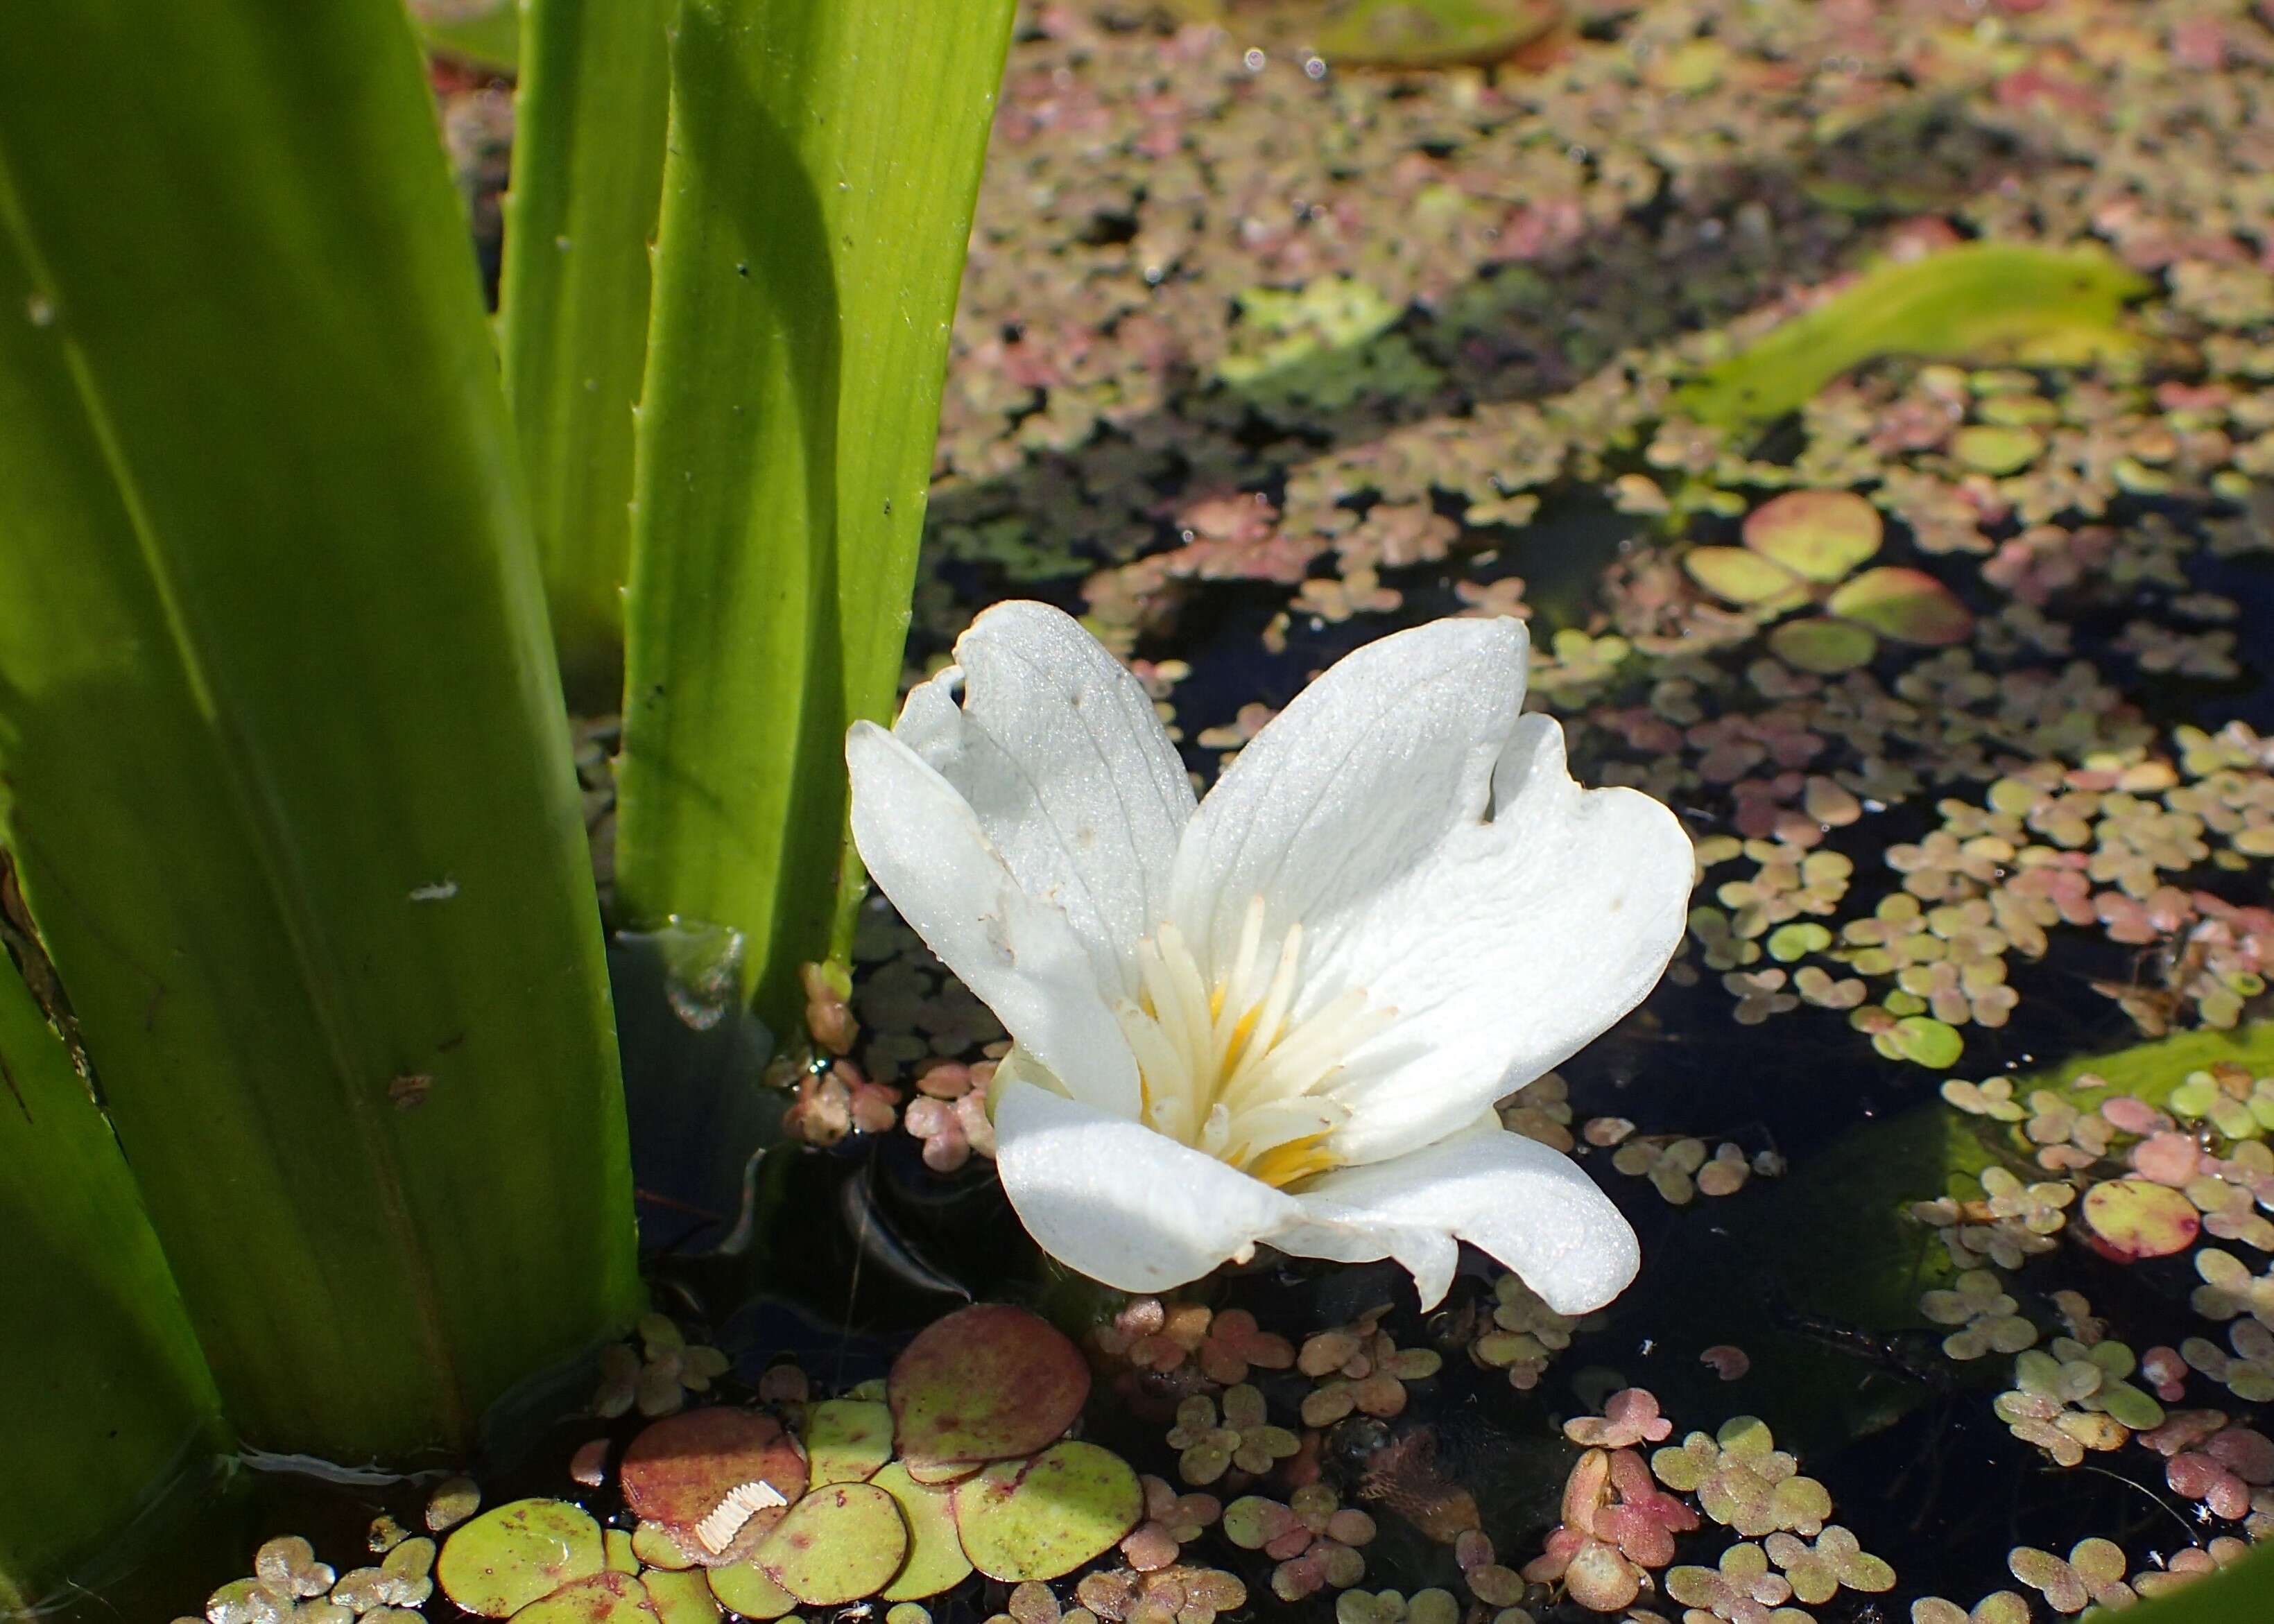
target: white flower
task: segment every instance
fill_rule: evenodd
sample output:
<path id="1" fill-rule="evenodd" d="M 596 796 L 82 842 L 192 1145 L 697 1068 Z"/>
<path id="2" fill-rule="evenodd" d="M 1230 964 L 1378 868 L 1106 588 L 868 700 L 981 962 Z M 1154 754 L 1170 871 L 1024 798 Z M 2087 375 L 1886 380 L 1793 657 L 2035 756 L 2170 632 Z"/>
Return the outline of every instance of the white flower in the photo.
<path id="1" fill-rule="evenodd" d="M 871 874 L 914 929 L 998 1018 L 1013 1040 L 993 1101 L 1001 1182 L 1042 1248 L 1082 1273 L 1126 1291 L 1163 1291 L 1268 1243 L 1291 1253 L 1352 1261 L 1394 1257 L 1412 1272 L 1426 1305 L 1443 1297 L 1465 1239 L 1511 1267 L 1559 1312 L 1600 1307 L 1631 1281 L 1639 1260 L 1633 1232 L 1593 1182 L 1560 1153 L 1499 1128 L 1493 1102 L 1571 1055 L 1645 996 L 1680 940 L 1693 872 L 1690 842 L 1668 808 L 1631 789 L 1580 790 L 1568 776 L 1558 724 L 1521 710 L 1528 638 L 1517 620 L 1445 620 L 1376 641 L 1334 665 L 1246 745 L 1202 805 L 1141 686 L 1072 618 L 1042 604 L 1017 601 L 987 610 L 956 644 L 957 664 L 913 690 L 893 730 L 860 723 L 847 735 L 855 842 Z"/>

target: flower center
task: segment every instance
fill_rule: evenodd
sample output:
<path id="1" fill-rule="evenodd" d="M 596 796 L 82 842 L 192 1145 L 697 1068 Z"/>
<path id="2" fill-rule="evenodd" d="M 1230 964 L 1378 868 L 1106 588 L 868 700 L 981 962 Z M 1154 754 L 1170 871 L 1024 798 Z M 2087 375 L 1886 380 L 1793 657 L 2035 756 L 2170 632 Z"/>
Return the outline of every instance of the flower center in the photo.
<path id="1" fill-rule="evenodd" d="M 1278 1188 L 1338 1164 L 1326 1141 L 1350 1112 L 1324 1091 L 1352 1050 L 1393 1021 L 1395 1011 L 1370 1005 L 1363 989 L 1346 989 L 1298 1021 L 1292 1015 L 1300 989 L 1301 926 L 1293 923 L 1276 943 L 1265 943 L 1265 905 L 1259 896 L 1249 904 L 1235 957 L 1227 972 L 1211 976 L 1174 923 L 1165 923 L 1136 947 L 1142 991 L 1139 1002 L 1123 1001 L 1117 1012 L 1140 1068 L 1146 1124 Z"/>

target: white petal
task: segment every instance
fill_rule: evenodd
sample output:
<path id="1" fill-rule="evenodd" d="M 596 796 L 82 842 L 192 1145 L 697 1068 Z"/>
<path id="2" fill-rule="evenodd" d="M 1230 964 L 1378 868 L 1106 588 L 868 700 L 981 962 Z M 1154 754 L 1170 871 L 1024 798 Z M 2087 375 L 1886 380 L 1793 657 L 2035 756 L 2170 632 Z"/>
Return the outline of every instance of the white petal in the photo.
<path id="1" fill-rule="evenodd" d="M 1631 1283 L 1639 1265 L 1638 1242 L 1617 1207 L 1570 1158 L 1529 1139 L 1497 1130 L 1453 1138 L 1391 1161 L 1329 1173 L 1306 1186 L 1299 1199 L 1328 1222 L 1346 1228 L 1373 1223 L 1399 1243 L 1386 1249 L 1413 1270 L 1425 1309 L 1442 1299 L 1454 1271 L 1449 1239 L 1468 1240 L 1515 1272 L 1557 1312 L 1573 1316 L 1604 1305 Z M 1415 1251 L 1409 1237 L 1416 1232 L 1449 1237 L 1442 1246 Z M 1277 1243 L 1294 1251 L 1292 1231 Z"/>
<path id="2" fill-rule="evenodd" d="M 1141 684 L 1077 620 L 1048 605 L 1016 600 L 983 612 L 956 643 L 956 665 L 912 691 L 893 732 L 961 793 L 991 844 L 1029 897 L 1061 909 L 1092 954 L 1103 985 L 1133 995 L 1129 958 L 1135 943 L 1166 918 L 1168 880 L 1178 835 L 1194 810 L 1187 774 Z"/>
<path id="3" fill-rule="evenodd" d="M 1148 1128 L 1018 1080 L 1001 1091 L 994 1108 L 998 1172 L 1014 1208 L 1038 1244 L 1052 1257 L 1102 1283 L 1129 1292 L 1157 1292 L 1191 1282 L 1303 1215 L 1295 1199 Z"/>
<path id="4" fill-rule="evenodd" d="M 1219 959 L 1231 950 L 1250 898 L 1263 896 L 1274 935 L 1297 921 L 1309 934 L 1398 886 L 1457 823 L 1473 822 L 1486 808 L 1494 763 L 1520 711 L 1528 638 L 1520 621 L 1444 620 L 1382 638 L 1345 657 L 1303 691 L 1242 750 L 1186 827 L 1176 857 L 1175 914 L 1192 940 L 1210 943 Z"/>
<path id="5" fill-rule="evenodd" d="M 1517 720 L 1492 781 L 1492 817 L 1460 821 L 1397 883 L 1321 927 L 1310 970 L 1322 988 L 1359 985 L 1398 1019 L 1356 1051 L 1332 1092 L 1353 1114 L 1334 1143 L 1346 1161 L 1373 1162 L 1433 1143 L 1472 1122 L 1498 1097 L 1566 1059 L 1638 1004 L 1654 984 L 1681 939 L 1694 871 L 1692 845 L 1670 810 L 1629 788 L 1581 791 L 1566 772 L 1562 731 L 1554 719 L 1535 714 Z"/>
<path id="6" fill-rule="evenodd" d="M 1059 911 L 1026 894 L 988 840 L 973 810 L 951 784 L 892 734 L 870 723 L 857 723 L 848 733 L 846 748 L 853 790 L 851 823 L 862 860 L 905 920 L 977 997 L 990 1008 L 1013 1038 L 1077 1095 L 1117 1114 L 1134 1116 L 1141 1099 L 1136 1064 L 1099 986 L 1090 952 Z"/>

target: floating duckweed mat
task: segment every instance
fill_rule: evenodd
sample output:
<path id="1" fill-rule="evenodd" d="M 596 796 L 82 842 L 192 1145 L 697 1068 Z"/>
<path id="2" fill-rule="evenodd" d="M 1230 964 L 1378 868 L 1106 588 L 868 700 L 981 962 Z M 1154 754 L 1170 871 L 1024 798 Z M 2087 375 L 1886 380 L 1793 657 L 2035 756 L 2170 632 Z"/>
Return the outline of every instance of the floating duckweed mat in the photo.
<path id="1" fill-rule="evenodd" d="M 1419 72 L 1343 60 L 1284 16 L 1038 4 L 1014 44 L 959 316 L 909 675 L 922 675 L 989 602 L 1040 596 L 1081 613 L 1139 675 L 1203 781 L 1335 657 L 1392 629 L 1447 614 L 1524 616 L 1533 635 L 1532 703 L 1562 720 L 1582 781 L 1638 785 L 1678 810 L 1698 852 L 1687 941 L 1662 987 L 1616 1031 L 1501 1105 L 1505 1124 L 1579 1159 L 1636 1223 L 1645 1271 L 1608 1312 L 1572 1320 L 1472 1253 L 1447 1302 L 1423 1315 L 1397 1268 L 1257 1261 L 1166 1297 L 1124 1298 L 1052 1273 L 1002 1206 L 984 1096 L 1005 1034 L 881 904 L 865 912 L 853 980 L 809 976 L 808 1038 L 775 1059 L 781 1139 L 761 1164 L 743 1251 L 659 1260 L 660 1314 L 599 1363 L 587 1415 L 448 1492 L 371 1491 L 340 1551 L 289 1543 L 314 1511 L 273 1510 L 253 1574 L 215 1596 L 211 1624 L 356 1615 L 945 1620 L 1728 1624 L 2024 1624 L 2183 1587 L 2274 1529 L 2274 1044 L 2265 978 L 2274 951 L 2274 697 L 2263 664 L 2274 606 L 2274 191 L 2263 184 L 2274 36 L 2256 10 L 2187 3 L 1574 3 L 1517 57 Z M 734 1215 L 652 1209 L 650 1237 L 699 1253 Z M 604 723 L 584 756 L 595 829 L 609 817 Z"/>

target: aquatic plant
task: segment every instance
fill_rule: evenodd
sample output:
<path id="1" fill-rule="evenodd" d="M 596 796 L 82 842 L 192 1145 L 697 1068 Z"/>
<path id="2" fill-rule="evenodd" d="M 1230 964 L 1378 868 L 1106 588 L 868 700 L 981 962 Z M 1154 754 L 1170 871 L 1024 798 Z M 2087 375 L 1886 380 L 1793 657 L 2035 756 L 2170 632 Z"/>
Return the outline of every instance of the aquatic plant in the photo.
<path id="1" fill-rule="evenodd" d="M 1442 621 L 1374 643 L 1332 667 L 1266 726 L 1200 804 L 1141 686 L 1071 617 L 1038 603 L 993 607 L 957 643 L 957 664 L 912 691 L 892 731 L 857 724 L 847 738 L 855 840 L 875 879 L 939 957 L 998 1014 L 1015 1041 L 991 1085 L 998 1171 L 1013 1207 L 1043 1250 L 1096 1279 L 1128 1290 L 1156 1290 L 1192 1280 L 1268 1241 L 1285 1252 L 1351 1260 L 1394 1256 L 1414 1274 L 1425 1304 L 1444 1297 L 1463 1239 L 1501 1259 L 1559 1312 L 1586 1311 L 1615 1297 L 1638 1267 L 1634 1237 L 1605 1196 L 1568 1159 L 1490 1118 L 1492 1102 L 1565 1058 L 1646 994 L 1680 935 L 1691 868 L 1688 838 L 1666 808 L 1630 790 L 1580 791 L 1565 771 L 1561 729 L 1521 710 L 1527 638 L 1517 621 Z"/>
<path id="2" fill-rule="evenodd" d="M 666 493 L 833 492 L 802 528 L 757 526 L 778 561 L 846 544 L 847 563 L 765 598 L 782 625 L 635 594 L 630 664 L 651 681 L 628 726 L 625 868 L 648 898 L 726 922 L 750 946 L 728 973 L 826 959 L 840 886 L 843 722 L 890 704 L 951 311 L 1011 8 L 728 0 L 688 7 L 677 31 L 675 144 L 666 169 L 660 9 L 534 5 L 501 371 L 418 46 L 395 0 L 308 8 L 252 0 L 200 18 L 136 4 L 11 18 L 0 28 L 0 300 L 1 723 L 9 948 L 80 1071 L 36 1129 L 54 1168 L 11 1155 L 0 1187 L 87 1232 L 42 1248 L 41 1314 L 0 1327 L 9 1369 L 72 1345 L 74 1320 L 112 1348 L 84 1376 L 145 1357 L 135 1403 L 11 1402 L 10 1447 L 74 1461 L 38 1540 L 0 1535 L 0 1594 L 40 1602 L 175 1479 L 202 1482 L 222 1441 L 212 1393 L 248 1445 L 358 1462 L 465 1451 L 501 1395 L 620 1332 L 639 1310 L 629 1134 L 594 868 L 557 667 L 607 708 L 629 499 L 644 490 L 631 568 L 651 589 L 695 549 L 706 583 L 746 555 L 745 532 L 678 508 Z M 729 790 L 739 828 L 776 789 L 796 795 L 799 861 L 781 838 L 721 860 L 746 906 L 685 897 L 647 832 L 729 752 L 722 737 L 672 734 L 668 781 L 648 778 L 664 676 L 677 692 L 812 708 L 819 733 Z M 740 414 L 707 391 L 749 388 L 765 364 L 779 385 L 760 442 L 690 430 Z M 633 1380 L 657 1410 L 719 1372 L 715 1357 L 670 1357 Z M 829 236 L 784 232 L 773 191 L 808 197 Z M 744 39 L 802 41 L 755 89 Z M 742 137 L 749 120 L 827 132 L 761 153 Z M 52 1265 L 93 1247 L 112 1260 L 76 1280 Z M 63 1166 L 84 1173 L 68 1203 L 39 1193 Z M 646 243 L 661 218 L 651 311 Z M 860 432 L 836 434 L 840 395 Z"/>

